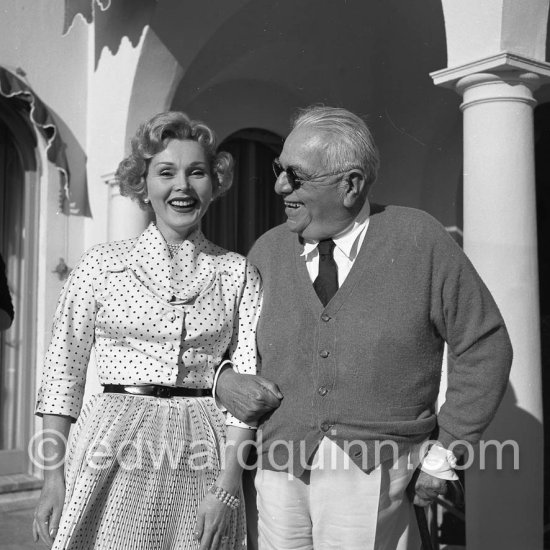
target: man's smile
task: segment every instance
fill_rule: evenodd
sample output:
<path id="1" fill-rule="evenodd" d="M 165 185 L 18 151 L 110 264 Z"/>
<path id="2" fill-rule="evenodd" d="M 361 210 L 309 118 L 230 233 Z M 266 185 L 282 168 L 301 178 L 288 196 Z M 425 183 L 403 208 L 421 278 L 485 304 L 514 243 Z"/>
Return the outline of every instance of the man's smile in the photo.
<path id="1" fill-rule="evenodd" d="M 284 201 L 285 207 L 288 208 L 297 209 L 305 204 L 303 202 L 291 201 Z"/>

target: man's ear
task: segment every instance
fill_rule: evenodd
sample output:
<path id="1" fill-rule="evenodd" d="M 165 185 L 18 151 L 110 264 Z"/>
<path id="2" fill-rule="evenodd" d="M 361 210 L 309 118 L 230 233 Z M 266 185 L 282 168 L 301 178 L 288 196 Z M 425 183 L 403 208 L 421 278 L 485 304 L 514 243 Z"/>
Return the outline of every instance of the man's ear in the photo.
<path id="1" fill-rule="evenodd" d="M 351 208 L 357 204 L 357 201 L 362 199 L 366 191 L 366 181 L 364 173 L 360 168 L 355 168 L 348 171 L 344 179 L 345 186 L 344 201 L 344 206 Z"/>

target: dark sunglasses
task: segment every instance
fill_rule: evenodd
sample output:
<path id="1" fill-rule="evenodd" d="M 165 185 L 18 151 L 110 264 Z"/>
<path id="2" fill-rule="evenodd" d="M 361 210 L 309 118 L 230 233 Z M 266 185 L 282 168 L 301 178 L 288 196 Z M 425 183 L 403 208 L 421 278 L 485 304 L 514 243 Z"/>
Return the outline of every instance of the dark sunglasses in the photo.
<path id="1" fill-rule="evenodd" d="M 287 179 L 292 188 L 295 189 L 299 188 L 306 180 L 298 176 L 295 171 L 292 167 L 287 167 L 285 170 L 281 165 L 279 159 L 275 159 L 272 164 L 273 171 L 277 179 L 279 178 L 282 173 L 285 173 Z"/>
<path id="2" fill-rule="evenodd" d="M 327 177 L 344 173 L 350 169 L 341 170 L 333 172 L 318 175 L 313 178 L 308 179 L 298 176 L 295 171 L 292 167 L 283 168 L 280 163 L 279 159 L 275 159 L 272 164 L 273 170 L 276 177 L 278 179 L 282 173 L 285 173 L 287 179 L 290 185 L 293 189 L 297 189 L 303 185 L 303 183 L 318 180 Z"/>

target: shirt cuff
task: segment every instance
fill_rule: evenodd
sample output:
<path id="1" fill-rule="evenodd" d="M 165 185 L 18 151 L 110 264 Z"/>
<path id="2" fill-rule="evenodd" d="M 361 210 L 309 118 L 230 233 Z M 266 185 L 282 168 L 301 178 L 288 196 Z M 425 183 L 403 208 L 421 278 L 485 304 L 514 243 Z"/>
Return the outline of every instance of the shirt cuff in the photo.
<path id="1" fill-rule="evenodd" d="M 233 363 L 229 360 L 226 359 L 221 363 L 214 376 L 212 388 L 212 394 L 214 398 L 216 406 L 223 412 L 228 411 L 218 399 L 216 393 L 218 379 L 220 374 L 225 367 L 225 366 L 229 365 L 233 368 Z"/>
<path id="2" fill-rule="evenodd" d="M 250 425 L 243 422 L 238 419 L 232 415 L 228 412 L 226 412 L 226 418 L 225 422 L 226 426 L 229 426 L 242 428 L 251 430 L 255 430 L 257 429 L 257 425 Z"/>
<path id="3" fill-rule="evenodd" d="M 459 479 L 454 469 L 456 466 L 456 458 L 453 452 L 438 445 L 432 445 L 422 461 L 421 466 L 421 471 L 438 478 L 453 481 Z"/>

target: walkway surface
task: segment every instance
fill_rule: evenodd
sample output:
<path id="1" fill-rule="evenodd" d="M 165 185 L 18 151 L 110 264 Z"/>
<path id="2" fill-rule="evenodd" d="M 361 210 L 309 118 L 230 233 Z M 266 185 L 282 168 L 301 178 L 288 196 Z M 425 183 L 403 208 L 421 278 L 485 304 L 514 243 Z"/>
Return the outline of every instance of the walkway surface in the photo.
<path id="1" fill-rule="evenodd" d="M 44 543 L 34 543 L 32 536 L 32 521 L 37 495 L 37 491 L 29 492 L 10 502 L 6 502 L 7 495 L 0 495 L 0 550 L 42 550 L 48 547 Z"/>

